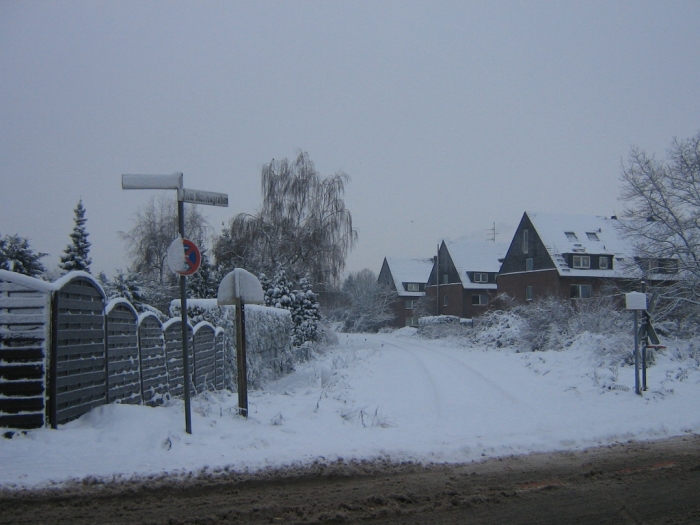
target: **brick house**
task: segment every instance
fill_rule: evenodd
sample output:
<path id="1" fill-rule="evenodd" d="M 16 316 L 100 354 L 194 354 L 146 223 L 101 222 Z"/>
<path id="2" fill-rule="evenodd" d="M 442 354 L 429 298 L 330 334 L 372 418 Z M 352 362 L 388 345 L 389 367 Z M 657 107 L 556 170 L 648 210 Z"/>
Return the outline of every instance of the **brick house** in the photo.
<path id="1" fill-rule="evenodd" d="M 426 288 L 426 294 L 434 298 L 437 292 L 438 298 L 436 302 L 438 315 L 453 315 L 464 318 L 472 318 L 482 313 L 497 293 L 496 279 L 500 268 L 499 260 L 503 258 L 508 248 L 508 243 L 488 241 L 443 241 L 440 245 L 437 258 L 434 262 Z"/>
<path id="2" fill-rule="evenodd" d="M 643 266 L 649 266 L 649 261 L 641 262 L 634 254 L 633 246 L 622 234 L 616 217 L 607 218 L 595 216 L 551 213 L 525 212 L 516 231 L 504 258 L 498 276 L 498 293 L 505 293 L 521 303 L 543 297 L 552 296 L 575 300 L 586 299 L 598 295 L 611 293 L 605 286 L 631 289 L 645 274 Z M 652 281 L 667 280 L 674 271 L 673 261 L 662 264 L 653 263 L 654 268 L 666 266 L 668 271 L 657 272 L 645 277 Z"/>
<path id="3" fill-rule="evenodd" d="M 425 287 L 432 268 L 433 263 L 431 259 L 386 257 L 383 262 L 378 279 L 379 283 L 387 286 L 397 293 L 397 299 L 394 305 L 395 319 L 392 325 L 396 327 L 411 326 L 417 326 L 417 319 L 415 312 L 418 300 L 425 295 Z"/>

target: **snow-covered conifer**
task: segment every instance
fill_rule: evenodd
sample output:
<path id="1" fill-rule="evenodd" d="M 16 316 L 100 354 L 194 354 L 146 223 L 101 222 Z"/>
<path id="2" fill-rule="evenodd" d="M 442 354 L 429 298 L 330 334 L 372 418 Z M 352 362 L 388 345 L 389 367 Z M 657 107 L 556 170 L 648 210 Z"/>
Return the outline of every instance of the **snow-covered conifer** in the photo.
<path id="1" fill-rule="evenodd" d="M 70 234 L 71 242 L 64 251 L 64 255 L 61 256 L 59 267 L 65 272 L 80 270 L 90 273 L 91 260 L 89 256 L 89 251 L 91 244 L 87 239 L 88 235 L 85 225 L 87 221 L 85 217 L 85 209 L 80 199 L 74 211 L 75 215 L 74 220 L 75 225 L 72 233 Z"/>
<path id="2" fill-rule="evenodd" d="M 39 260 L 49 254 L 39 252 L 38 254 L 30 247 L 28 239 L 19 236 L 16 234 L 0 238 L 0 269 L 7 270 L 34 277 L 38 277 L 47 270 Z"/>
<path id="3" fill-rule="evenodd" d="M 108 298 L 112 299 L 121 297 L 129 301 L 138 312 L 144 311 L 142 307 L 145 301 L 145 294 L 140 280 L 138 274 L 130 272 L 123 272 L 120 268 L 110 282 L 102 272 L 98 278 L 102 285 Z"/>
<path id="4" fill-rule="evenodd" d="M 187 283 L 188 295 L 193 298 L 216 298 L 218 291 L 218 285 L 221 279 L 217 271 L 212 265 L 208 255 L 206 249 L 201 249 L 201 264 L 199 270 L 195 273 L 187 278 Z"/>

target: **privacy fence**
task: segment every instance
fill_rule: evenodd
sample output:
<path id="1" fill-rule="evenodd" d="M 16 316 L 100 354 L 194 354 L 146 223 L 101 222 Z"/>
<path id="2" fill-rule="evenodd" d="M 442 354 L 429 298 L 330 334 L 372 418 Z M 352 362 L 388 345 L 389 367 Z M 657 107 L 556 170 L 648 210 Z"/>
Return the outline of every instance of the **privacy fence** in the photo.
<path id="1" fill-rule="evenodd" d="M 52 284 L 12 272 L 0 270 L 0 428 L 26 429 L 63 424 L 101 405 L 114 402 L 156 405 L 169 397 L 179 397 L 184 391 L 184 371 L 182 355 L 182 319 L 175 318 L 163 323 L 152 313 L 139 314 L 127 300 L 119 299 L 107 302 L 101 286 L 90 274 L 73 271 Z M 223 388 L 226 383 L 225 370 L 224 330 L 204 321 L 193 327 L 188 324 L 191 391 L 196 392 Z"/>

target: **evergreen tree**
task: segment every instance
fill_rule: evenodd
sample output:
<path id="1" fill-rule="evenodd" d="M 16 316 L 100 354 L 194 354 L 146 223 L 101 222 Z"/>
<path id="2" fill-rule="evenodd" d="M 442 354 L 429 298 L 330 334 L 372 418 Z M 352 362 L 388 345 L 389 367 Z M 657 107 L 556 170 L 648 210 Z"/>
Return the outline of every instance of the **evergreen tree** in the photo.
<path id="1" fill-rule="evenodd" d="M 127 300 L 133 305 L 136 310 L 140 312 L 144 310 L 142 307 L 145 302 L 145 294 L 140 280 L 137 274 L 130 272 L 124 272 L 119 268 L 111 282 L 102 272 L 98 278 L 104 289 L 108 299 L 123 298 Z"/>
<path id="2" fill-rule="evenodd" d="M 187 278 L 187 287 L 190 298 L 217 298 L 218 286 L 221 279 L 218 272 L 212 265 L 207 253 L 206 249 L 201 249 L 201 264 L 199 270 L 195 273 Z"/>
<path id="3" fill-rule="evenodd" d="M 35 253 L 31 247 L 27 239 L 16 234 L 0 238 L 0 269 L 12 271 L 33 277 L 38 277 L 47 270 L 39 260 L 49 254 L 43 253 Z"/>
<path id="4" fill-rule="evenodd" d="M 80 270 L 90 273 L 90 268 L 91 260 L 89 256 L 89 251 L 91 244 L 87 239 L 88 235 L 85 225 L 87 221 L 85 217 L 85 209 L 80 199 L 74 211 L 75 215 L 74 219 L 75 225 L 73 231 L 70 235 L 72 242 L 66 248 L 60 259 L 59 267 L 65 272 Z"/>
<path id="5" fill-rule="evenodd" d="M 283 267 L 279 267 L 273 279 L 269 279 L 265 274 L 260 274 L 259 279 L 263 288 L 266 306 L 286 309 L 290 311 L 294 325 L 292 336 L 292 342 L 294 346 L 300 346 L 307 342 L 317 341 L 318 324 L 320 319 L 318 299 L 312 289 L 310 280 L 308 276 L 299 280 L 299 289 L 293 289 L 293 282 L 288 279 L 286 271 Z"/>
<path id="6" fill-rule="evenodd" d="M 307 276 L 299 280 L 299 290 L 294 292 L 294 300 L 292 314 L 295 323 L 293 345 L 300 346 L 307 341 L 312 342 L 317 340 L 318 336 L 318 325 L 320 320 L 319 303 L 317 296 L 312 290 L 310 278 Z"/>

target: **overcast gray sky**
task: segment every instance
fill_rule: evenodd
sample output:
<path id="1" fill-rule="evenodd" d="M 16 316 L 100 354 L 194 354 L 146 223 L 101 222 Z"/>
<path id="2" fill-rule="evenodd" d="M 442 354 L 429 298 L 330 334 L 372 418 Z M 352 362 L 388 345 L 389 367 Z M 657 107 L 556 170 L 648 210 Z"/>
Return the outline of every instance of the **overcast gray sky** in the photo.
<path id="1" fill-rule="evenodd" d="M 152 192 L 120 190 L 121 173 L 184 173 L 185 187 L 229 193 L 230 208 L 202 208 L 217 233 L 235 213 L 256 211 L 260 205 L 260 168 L 272 159 L 293 158 L 299 149 L 306 150 L 323 176 L 342 170 L 352 177 L 344 195 L 360 240 L 347 262 L 349 272 L 367 267 L 378 273 L 384 256 L 431 256 L 440 238 L 484 238 L 494 222 L 506 242 L 525 210 L 609 215 L 623 210 L 618 200 L 620 164 L 634 144 L 662 158 L 672 138 L 694 136 L 700 126 L 700 1 L 437 1 L 299 1 L 259 2 L 108 1 L 0 1 L 0 233 L 27 236 L 35 249 L 52 254 L 43 262 L 53 268 L 69 241 L 75 205 L 81 197 L 87 210 L 94 273 L 128 266 L 117 231 L 130 229 L 135 211 L 146 203 Z"/>

